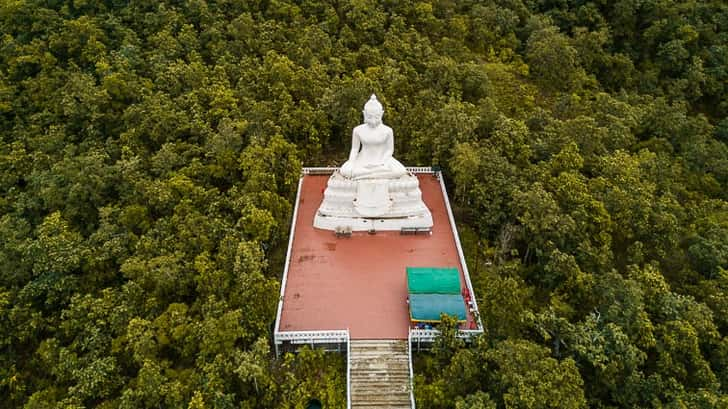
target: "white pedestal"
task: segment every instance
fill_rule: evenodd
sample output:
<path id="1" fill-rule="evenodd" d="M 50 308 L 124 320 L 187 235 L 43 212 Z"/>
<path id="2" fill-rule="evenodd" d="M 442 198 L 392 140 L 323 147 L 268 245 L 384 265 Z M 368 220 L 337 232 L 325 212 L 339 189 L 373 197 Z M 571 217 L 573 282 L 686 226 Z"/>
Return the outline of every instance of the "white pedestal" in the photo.
<path id="1" fill-rule="evenodd" d="M 418 180 L 416 176 L 409 174 L 396 179 L 367 179 L 356 181 L 344 177 L 337 170 L 329 179 L 323 200 L 314 218 L 314 227 L 329 230 L 345 229 L 349 228 L 353 231 L 386 230 L 399 230 L 403 228 L 431 228 L 433 224 L 431 213 L 423 202 Z"/>

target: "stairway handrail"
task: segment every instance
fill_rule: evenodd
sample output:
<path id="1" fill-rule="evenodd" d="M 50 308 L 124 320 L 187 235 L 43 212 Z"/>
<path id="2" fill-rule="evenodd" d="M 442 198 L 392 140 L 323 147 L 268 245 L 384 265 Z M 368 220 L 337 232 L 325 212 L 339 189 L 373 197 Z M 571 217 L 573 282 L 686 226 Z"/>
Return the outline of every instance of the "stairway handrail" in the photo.
<path id="1" fill-rule="evenodd" d="M 413 371 L 412 348 L 412 336 L 411 332 L 408 332 L 408 342 L 407 346 L 408 354 L 409 378 L 410 386 L 410 394 L 411 408 L 416 409 L 414 394 L 414 384 Z"/>
<path id="2" fill-rule="evenodd" d="M 351 409 L 351 343 L 349 330 L 347 328 L 346 342 L 347 340 L 347 375 L 346 373 L 347 379 L 347 409 Z"/>

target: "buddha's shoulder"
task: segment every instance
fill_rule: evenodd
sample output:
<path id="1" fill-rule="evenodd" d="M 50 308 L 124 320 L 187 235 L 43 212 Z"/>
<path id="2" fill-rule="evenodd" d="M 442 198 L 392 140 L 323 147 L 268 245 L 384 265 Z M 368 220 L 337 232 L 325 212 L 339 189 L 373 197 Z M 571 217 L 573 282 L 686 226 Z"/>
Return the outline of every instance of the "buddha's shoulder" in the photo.
<path id="1" fill-rule="evenodd" d="M 366 130 L 367 126 L 366 124 L 361 124 L 353 128 L 353 130 L 355 133 L 359 133 Z"/>
<path id="2" fill-rule="evenodd" d="M 375 128 L 371 128 L 366 124 L 361 124 L 353 128 L 353 132 L 359 135 L 364 134 L 368 135 L 379 134 L 392 134 L 393 130 L 389 126 L 382 124 Z"/>

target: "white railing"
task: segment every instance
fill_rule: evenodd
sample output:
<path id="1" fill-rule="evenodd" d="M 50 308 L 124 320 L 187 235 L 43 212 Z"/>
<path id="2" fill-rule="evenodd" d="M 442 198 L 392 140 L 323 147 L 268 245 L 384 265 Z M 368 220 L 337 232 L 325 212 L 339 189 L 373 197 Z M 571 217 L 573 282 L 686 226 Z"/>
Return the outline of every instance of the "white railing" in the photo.
<path id="1" fill-rule="evenodd" d="M 483 328 L 475 295 L 470 278 L 462 247 L 453 214 L 443 177 L 440 173 L 439 178 L 450 223 L 452 228 L 453 234 L 464 275 L 466 283 L 470 296 L 473 307 L 473 316 L 476 321 L 479 333 L 483 333 Z"/>
<path id="2" fill-rule="evenodd" d="M 416 405 L 414 395 L 414 381 L 413 370 L 412 347 L 412 335 L 411 331 L 408 335 L 408 346 L 407 344 L 408 352 L 409 374 L 410 390 L 410 394 L 411 408 L 416 409 Z"/>
<path id="3" fill-rule="evenodd" d="M 436 173 L 432 168 L 432 167 L 427 166 L 425 167 L 406 167 L 406 170 L 411 173 L 429 173 L 431 174 Z"/>
<path id="4" fill-rule="evenodd" d="M 347 329 L 347 367 L 346 371 L 347 383 L 347 409 L 351 409 L 351 358 L 350 335 Z"/>
<path id="5" fill-rule="evenodd" d="M 329 174 L 334 173 L 337 169 L 338 171 L 339 167 L 306 167 L 302 168 L 302 170 L 303 175 L 314 174 Z"/>
<path id="6" fill-rule="evenodd" d="M 434 342 L 436 338 L 440 335 L 440 331 L 436 329 L 421 329 L 411 328 L 409 332 L 410 332 L 411 341 L 417 342 L 418 343 L 423 342 L 428 344 Z M 466 330 L 458 330 L 457 337 L 464 340 L 468 340 L 473 337 L 482 334 L 484 330 L 478 329 L 469 330 L 465 329 Z"/>
<path id="7" fill-rule="evenodd" d="M 331 174 L 340 169 L 339 167 L 306 167 L 302 168 L 303 175 L 314 174 Z M 414 167 L 406 167 L 406 170 L 411 173 L 436 173 L 432 168 L 428 166 L 416 166 Z"/>
<path id="8" fill-rule="evenodd" d="M 289 268 L 292 246 L 294 238 L 295 228 L 299 206 L 301 190 L 303 178 L 299 178 L 294 208 L 289 235 L 289 239 L 284 267 L 283 277 L 282 278 L 281 287 L 274 328 L 274 333 L 277 334 L 279 329 L 287 280 Z M 276 356 L 279 355 L 277 338 L 274 343 Z"/>
<path id="9" fill-rule="evenodd" d="M 274 336 L 276 344 L 277 344 L 287 341 L 293 344 L 307 344 L 336 343 L 344 343 L 348 342 L 349 336 L 348 330 L 317 330 L 313 331 L 288 331 L 276 332 Z"/>

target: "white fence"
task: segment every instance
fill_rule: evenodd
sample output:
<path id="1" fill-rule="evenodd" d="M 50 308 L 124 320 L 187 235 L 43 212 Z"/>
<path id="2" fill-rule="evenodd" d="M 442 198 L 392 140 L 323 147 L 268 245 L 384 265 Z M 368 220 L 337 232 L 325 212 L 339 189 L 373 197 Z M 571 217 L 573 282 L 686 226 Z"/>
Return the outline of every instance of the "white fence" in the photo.
<path id="1" fill-rule="evenodd" d="M 416 405 L 414 395 L 414 379 L 413 370 L 412 347 L 412 334 L 411 331 L 408 335 L 408 342 L 407 349 L 408 347 L 409 372 L 410 394 L 411 408 L 416 409 Z"/>
<path id="2" fill-rule="evenodd" d="M 351 409 L 351 345 L 349 332 L 347 330 L 347 368 L 346 372 L 347 382 L 347 409 Z"/>
<path id="3" fill-rule="evenodd" d="M 325 343 L 344 343 L 348 342 L 349 336 L 348 330 L 318 330 L 314 331 L 288 331 L 276 332 L 274 336 L 276 344 L 280 344 L 284 342 L 289 342 L 292 344 L 307 344 L 311 345 Z"/>
<path id="4" fill-rule="evenodd" d="M 413 328 L 409 330 L 410 336 L 410 341 L 419 345 L 419 344 L 423 343 L 430 344 L 440 335 L 440 331 L 436 329 L 421 329 Z M 457 336 L 459 339 L 467 340 L 483 333 L 483 330 L 479 329 L 475 329 L 471 330 L 459 330 Z"/>
<path id="5" fill-rule="evenodd" d="M 315 175 L 317 174 L 322 175 L 331 174 L 340 169 L 339 167 L 303 167 L 302 170 L 302 174 L 307 175 Z M 430 174 L 437 173 L 431 167 L 427 166 L 423 166 L 421 167 L 406 167 L 406 170 L 411 173 L 421 173 Z"/>

